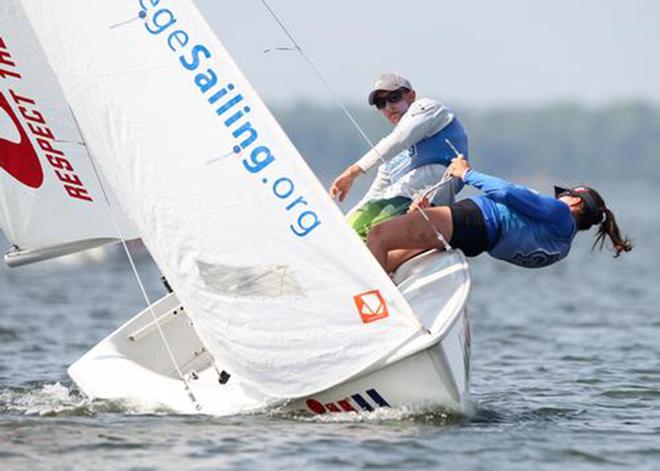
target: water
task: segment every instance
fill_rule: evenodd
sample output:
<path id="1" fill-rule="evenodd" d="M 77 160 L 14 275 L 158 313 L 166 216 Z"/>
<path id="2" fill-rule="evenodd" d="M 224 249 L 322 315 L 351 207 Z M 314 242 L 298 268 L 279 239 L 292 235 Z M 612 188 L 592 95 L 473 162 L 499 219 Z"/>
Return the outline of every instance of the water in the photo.
<path id="1" fill-rule="evenodd" d="M 660 212 L 654 206 L 658 190 L 647 185 L 610 186 L 605 190 L 625 232 L 635 238 L 636 250 L 614 261 L 609 254 L 589 252 L 591 235 L 582 234 L 568 259 L 552 268 L 531 271 L 512 267 L 483 256 L 472 262 L 473 389 L 477 409 L 471 417 L 453 418 L 438 414 L 415 415 L 402 410 L 383 410 L 371 415 L 313 418 L 289 416 L 277 413 L 226 418 L 190 417 L 136 409 L 126 404 L 90 401 L 81 396 L 65 375 L 66 367 L 143 305 L 127 263 L 118 256 L 99 264 L 49 263 L 18 269 L 0 268 L 0 463 L 3 469 L 134 469 L 371 468 L 434 469 L 438 468 L 527 470 L 656 469 L 660 466 L 660 303 L 658 285 L 660 269 Z M 153 298 L 163 293 L 156 271 L 145 256 L 137 261 Z"/>

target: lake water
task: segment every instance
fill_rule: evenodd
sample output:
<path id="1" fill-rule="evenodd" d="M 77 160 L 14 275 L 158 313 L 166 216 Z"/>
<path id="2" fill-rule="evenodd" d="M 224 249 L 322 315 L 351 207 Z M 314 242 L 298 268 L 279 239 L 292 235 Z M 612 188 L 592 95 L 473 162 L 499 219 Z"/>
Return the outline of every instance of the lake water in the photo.
<path id="1" fill-rule="evenodd" d="M 591 235 L 581 234 L 568 259 L 549 269 L 523 270 L 482 256 L 471 263 L 474 284 L 470 302 L 473 327 L 473 393 L 477 408 L 472 416 L 454 419 L 438 414 L 414 415 L 394 409 L 359 416 L 295 417 L 276 413 L 226 418 L 179 416 L 137 410 L 118 404 L 88 401 L 73 387 L 64 370 L 90 347 L 144 306 L 127 262 L 118 256 L 96 264 L 53 262 L 17 269 L 0 268 L 0 466 L 4 469 L 226 469 L 353 468 L 547 470 L 660 469 L 660 217 L 658 189 L 649 185 L 603 185 L 624 232 L 634 238 L 637 248 L 616 260 L 607 253 L 590 252 Z M 157 271 L 145 256 L 137 263 L 153 297 L 163 293 Z"/>

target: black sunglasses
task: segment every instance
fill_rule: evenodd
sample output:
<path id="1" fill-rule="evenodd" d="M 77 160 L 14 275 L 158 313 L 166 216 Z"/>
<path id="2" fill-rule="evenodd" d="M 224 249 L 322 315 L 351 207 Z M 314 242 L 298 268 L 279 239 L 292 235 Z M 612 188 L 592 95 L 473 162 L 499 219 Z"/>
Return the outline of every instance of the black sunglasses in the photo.
<path id="1" fill-rule="evenodd" d="M 386 104 L 389 103 L 394 104 L 399 102 L 403 97 L 404 92 L 409 91 L 405 88 L 400 88 L 393 91 L 386 95 L 382 95 L 374 98 L 373 103 L 378 110 L 385 108 Z"/>
<path id="2" fill-rule="evenodd" d="M 571 190 L 564 190 L 566 191 L 559 192 L 556 194 L 556 198 L 558 199 L 565 196 L 578 197 L 579 199 L 580 195 L 575 192 Z"/>

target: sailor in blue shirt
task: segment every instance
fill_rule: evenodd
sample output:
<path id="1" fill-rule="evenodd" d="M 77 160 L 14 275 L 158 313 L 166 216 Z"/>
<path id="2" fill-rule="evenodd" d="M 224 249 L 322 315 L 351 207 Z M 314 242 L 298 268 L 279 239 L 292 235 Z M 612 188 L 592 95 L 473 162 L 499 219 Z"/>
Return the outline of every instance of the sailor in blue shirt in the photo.
<path id="1" fill-rule="evenodd" d="M 594 246 L 600 243 L 601 249 L 606 236 L 610 239 L 616 256 L 632 249 L 631 241 L 621 236 L 614 215 L 607 207 L 601 196 L 592 188 L 582 186 L 569 189 L 555 187 L 556 197 L 544 196 L 526 187 L 475 171 L 464 158 L 455 158 L 448 170 L 456 178 L 485 193 L 447 206 L 431 207 L 428 201 L 421 200 L 414 203 L 409 213 L 374 226 L 369 233 L 367 244 L 383 267 L 390 272 L 406 259 L 428 249 L 445 247 L 430 224 L 418 211 L 423 210 L 435 227 L 451 247 L 459 248 L 468 256 L 475 256 L 486 251 L 493 257 L 527 268 L 545 267 L 567 257 L 577 231 L 587 230 L 598 223 L 599 227 Z"/>

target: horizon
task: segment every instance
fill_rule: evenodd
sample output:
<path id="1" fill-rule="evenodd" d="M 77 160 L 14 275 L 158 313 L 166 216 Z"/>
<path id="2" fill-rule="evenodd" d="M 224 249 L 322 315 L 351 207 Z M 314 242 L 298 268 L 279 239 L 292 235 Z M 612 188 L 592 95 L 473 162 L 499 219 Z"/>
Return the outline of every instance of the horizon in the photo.
<path id="1" fill-rule="evenodd" d="M 473 112 L 485 113 L 493 111 L 517 111 L 571 108 L 589 111 L 597 111 L 609 108 L 638 107 L 644 107 L 652 109 L 660 109 L 660 102 L 651 101 L 632 98 L 614 98 L 610 101 L 597 103 L 572 99 L 541 102 L 516 103 L 489 103 L 483 104 L 456 102 L 444 103 L 451 108 L 467 110 Z M 264 97 L 264 101 L 275 109 L 289 109 L 301 106 L 319 107 L 325 109 L 339 108 L 338 103 L 311 99 L 307 97 L 298 97 L 285 102 L 272 102 Z M 375 111 L 365 100 L 353 100 L 351 101 L 344 101 L 341 103 L 349 108 L 361 109 Z"/>

